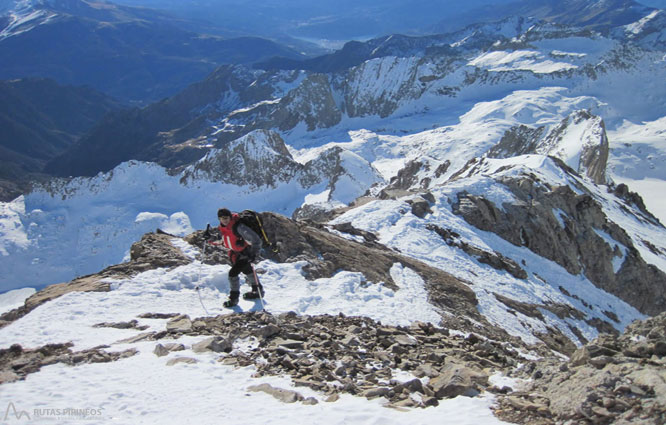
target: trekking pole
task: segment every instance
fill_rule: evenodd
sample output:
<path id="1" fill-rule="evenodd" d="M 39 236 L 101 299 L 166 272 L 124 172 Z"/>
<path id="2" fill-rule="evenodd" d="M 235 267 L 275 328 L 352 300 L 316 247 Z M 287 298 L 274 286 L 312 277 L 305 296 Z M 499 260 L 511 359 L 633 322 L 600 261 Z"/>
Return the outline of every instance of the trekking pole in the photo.
<path id="1" fill-rule="evenodd" d="M 256 273 L 256 271 L 253 264 L 251 266 L 254 274 L 255 282 L 257 282 L 257 286 L 260 302 L 262 306 L 262 311 L 265 311 L 265 305 L 263 299 L 262 290 L 263 286 L 260 286 L 260 283 Z"/>
<path id="2" fill-rule="evenodd" d="M 203 261 L 205 257 L 205 255 L 207 244 L 207 240 L 204 240 L 204 244 L 202 256 L 200 260 L 200 263 L 198 281 L 200 283 L 201 281 L 201 273 L 203 265 Z M 201 295 L 200 288 L 199 284 L 195 287 L 195 288 L 197 292 L 199 299 L 200 302 L 206 314 L 206 315 L 210 315 L 203 302 Z"/>

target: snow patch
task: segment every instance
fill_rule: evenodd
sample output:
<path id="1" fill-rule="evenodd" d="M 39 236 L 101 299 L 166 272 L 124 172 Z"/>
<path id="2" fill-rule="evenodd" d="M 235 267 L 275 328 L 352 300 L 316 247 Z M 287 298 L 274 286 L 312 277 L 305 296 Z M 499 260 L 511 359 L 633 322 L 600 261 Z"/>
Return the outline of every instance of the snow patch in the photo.
<path id="1" fill-rule="evenodd" d="M 24 305 L 25 300 L 37 291 L 33 288 L 23 288 L 14 290 L 1 294 L 0 295 L 0 314 L 7 312 Z"/>
<path id="2" fill-rule="evenodd" d="M 556 62 L 546 58 L 543 53 L 538 51 L 522 50 L 516 51 L 497 51 L 485 53 L 470 61 L 468 65 L 487 69 L 494 72 L 515 71 L 530 71 L 539 74 L 545 74 L 575 69 L 579 67 L 577 65 L 565 62 Z"/>

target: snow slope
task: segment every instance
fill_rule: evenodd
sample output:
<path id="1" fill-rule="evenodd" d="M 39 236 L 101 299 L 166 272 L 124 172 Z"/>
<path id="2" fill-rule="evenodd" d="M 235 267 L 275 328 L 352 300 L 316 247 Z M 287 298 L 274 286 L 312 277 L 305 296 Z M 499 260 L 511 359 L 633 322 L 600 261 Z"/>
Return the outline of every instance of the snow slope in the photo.
<path id="1" fill-rule="evenodd" d="M 567 184 L 565 174 L 545 156 L 529 155 L 505 160 L 490 160 L 494 165 L 487 173 L 488 177 L 478 176 L 460 180 L 432 192 L 437 200 L 432 213 L 421 219 L 411 214 L 399 214 L 400 209 L 407 210 L 410 206 L 400 201 L 374 201 L 352 210 L 336 218 L 331 224 L 350 222 L 355 227 L 378 234 L 379 242 L 433 266 L 448 271 L 463 281 L 474 282 L 470 286 L 479 300 L 479 311 L 492 323 L 529 342 L 537 342 L 532 332 L 536 330 L 547 332 L 545 325 L 556 328 L 573 341 L 578 340 L 568 325 L 576 326 L 588 340 L 599 334 L 594 327 L 580 320 L 558 318 L 550 312 L 540 309 L 546 318 L 545 322 L 516 313 L 512 315 L 509 307 L 498 301 L 494 293 L 525 303 L 536 304 L 548 303 L 570 305 L 592 318 L 606 319 L 602 311 L 612 311 L 618 315 L 619 322 L 614 325 L 620 330 L 633 320 L 643 317 L 635 308 L 596 287 L 583 275 L 573 276 L 560 266 L 533 253 L 525 247 L 518 247 L 489 232 L 478 231 L 452 212 L 451 202 L 457 198 L 457 193 L 461 191 L 482 196 L 500 206 L 504 202 L 513 203 L 513 196 L 496 183 L 491 176 L 501 169 L 511 169 L 502 175 L 533 173 L 552 184 Z M 454 246 L 449 246 L 435 233 L 427 229 L 428 224 L 454 230 L 461 235 L 461 240 L 484 250 L 499 252 L 519 263 L 528 273 L 528 279 L 518 279 L 503 271 L 499 271 L 479 262 Z M 619 221 L 624 228 L 634 231 L 636 245 L 646 260 L 662 269 L 666 269 L 666 259 L 656 256 L 640 242 L 642 237 L 653 238 L 666 237 L 666 229 L 653 226 L 646 228 L 631 221 L 618 209 L 605 211 L 612 218 Z M 564 288 L 571 296 L 565 296 L 560 288 Z M 606 196 L 603 191 L 598 191 L 597 196 Z M 606 205 L 612 205 L 610 198 Z M 581 299 L 590 305 L 585 306 Z"/>
<path id="2" fill-rule="evenodd" d="M 617 183 L 626 183 L 632 190 L 641 194 L 647 207 L 662 223 L 666 224 L 666 180 L 666 116 L 656 120 L 639 123 L 627 121 L 617 129 L 609 131 L 608 135 L 611 146 L 611 152 L 608 169 L 611 176 Z"/>
<path id="3" fill-rule="evenodd" d="M 194 318 L 206 315 L 228 314 L 231 310 L 220 307 L 230 287 L 227 278 L 228 266 L 210 266 L 195 262 L 170 271 L 152 270 L 126 280 L 113 281 L 111 293 L 72 293 L 45 304 L 16 322 L 0 330 L 0 349 L 17 342 L 27 347 L 72 340 L 75 350 L 110 344 L 109 351 L 120 351 L 134 347 L 141 352 L 136 356 L 109 364 L 94 364 L 77 367 L 58 365 L 48 366 L 23 381 L 2 385 L 2 402 L 13 403 L 17 409 L 35 416 L 34 412 L 60 408 L 91 409 L 90 415 L 73 419 L 65 414 L 44 418 L 66 423 L 75 419 L 97 424 L 110 422 L 145 424 L 174 423 L 216 424 L 223 418 L 246 424 L 285 424 L 293 422 L 294 406 L 282 403 L 265 394 L 248 392 L 246 387 L 266 382 L 281 388 L 295 389 L 307 397 L 312 396 L 320 401 L 316 406 L 298 405 L 298 417 L 307 423 L 343 424 L 347 423 L 420 424 L 439 419 L 462 424 L 500 424 L 489 409 L 493 401 L 492 395 L 475 398 L 460 397 L 442 402 L 438 407 L 404 412 L 382 407 L 382 401 L 343 395 L 338 402 L 325 403 L 322 395 L 302 387 L 295 388 L 288 377 L 251 378 L 255 367 L 237 368 L 221 365 L 212 354 L 196 354 L 189 350 L 185 354 L 199 361 L 192 365 L 165 366 L 167 360 L 177 357 L 178 352 L 159 359 L 152 353 L 155 343 L 113 344 L 119 340 L 135 335 L 137 331 L 91 327 L 97 323 L 133 319 L 145 312 L 181 312 Z M 330 314 L 365 315 L 389 324 L 407 325 L 415 321 L 437 321 L 439 315 L 427 304 L 422 280 L 412 272 L 396 264 L 391 273 L 402 289 L 396 293 L 380 285 L 362 286 L 359 274 L 342 272 L 331 278 L 307 282 L 299 272 L 301 264 L 277 264 L 265 261 L 258 264 L 266 290 L 266 309 L 273 314 L 290 311 L 306 314 Z M 139 319 L 140 324 L 150 326 L 149 330 L 162 330 L 167 320 Z M 240 310 L 251 311 L 260 308 L 258 303 L 241 300 Z M 251 349 L 251 341 L 238 341 L 235 350 Z M 181 241 L 174 240 L 189 256 L 197 253 Z M 402 380 L 413 379 L 411 374 L 395 370 L 395 377 Z M 200 339 L 191 337 L 177 340 L 188 347 Z M 202 305 L 195 290 L 196 285 L 201 287 Z"/>
<path id="4" fill-rule="evenodd" d="M 20 289 L 12 290 L 0 295 L 0 314 L 7 312 L 24 305 L 25 300 L 37 291 L 33 288 L 22 288 Z"/>

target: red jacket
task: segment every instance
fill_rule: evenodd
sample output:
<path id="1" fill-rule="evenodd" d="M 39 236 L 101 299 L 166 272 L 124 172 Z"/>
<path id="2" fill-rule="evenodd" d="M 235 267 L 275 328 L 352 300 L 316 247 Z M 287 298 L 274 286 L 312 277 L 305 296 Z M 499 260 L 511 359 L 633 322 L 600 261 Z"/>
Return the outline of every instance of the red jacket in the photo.
<path id="1" fill-rule="evenodd" d="M 223 245 L 227 248 L 236 252 L 240 252 L 244 250 L 248 245 L 243 240 L 233 233 L 233 228 L 239 218 L 237 214 L 233 214 L 231 219 L 226 227 L 221 225 L 218 228 L 222 237 Z"/>

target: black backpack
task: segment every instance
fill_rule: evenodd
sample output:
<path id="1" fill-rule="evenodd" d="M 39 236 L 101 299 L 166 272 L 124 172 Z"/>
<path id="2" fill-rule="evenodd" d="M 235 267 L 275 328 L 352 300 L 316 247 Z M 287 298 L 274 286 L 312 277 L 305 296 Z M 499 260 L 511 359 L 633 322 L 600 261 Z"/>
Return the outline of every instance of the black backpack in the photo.
<path id="1" fill-rule="evenodd" d="M 277 252 L 277 248 L 270 242 L 263 227 L 261 220 L 258 213 L 252 210 L 244 210 L 238 214 L 238 221 L 234 225 L 232 229 L 233 233 L 239 238 L 243 238 L 237 233 L 237 226 L 241 223 L 245 225 L 255 232 L 262 240 L 262 244 L 271 248 L 275 252 Z"/>

